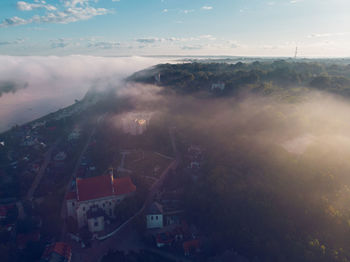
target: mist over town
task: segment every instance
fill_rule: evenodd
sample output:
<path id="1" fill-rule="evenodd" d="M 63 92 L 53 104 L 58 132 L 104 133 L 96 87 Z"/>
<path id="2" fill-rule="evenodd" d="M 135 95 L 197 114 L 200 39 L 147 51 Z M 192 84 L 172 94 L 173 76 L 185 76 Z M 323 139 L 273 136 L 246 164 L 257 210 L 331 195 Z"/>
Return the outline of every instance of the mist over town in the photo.
<path id="1" fill-rule="evenodd" d="M 350 261 L 350 99 L 350 43 L 348 1 L 284 0 L 270 1 L 100 0 L 36 0 L 16 1 L 6 0 L 0 2 L 0 260 L 12 262 L 22 261 L 107 262 L 166 262 L 170 261 L 249 262 L 289 261 L 342 262 Z"/>

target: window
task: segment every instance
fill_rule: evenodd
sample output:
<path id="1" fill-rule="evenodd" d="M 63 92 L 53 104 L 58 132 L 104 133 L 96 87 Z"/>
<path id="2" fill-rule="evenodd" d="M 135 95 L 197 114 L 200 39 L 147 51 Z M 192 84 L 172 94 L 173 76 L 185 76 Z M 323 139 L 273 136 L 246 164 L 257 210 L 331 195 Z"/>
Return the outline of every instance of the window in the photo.
<path id="1" fill-rule="evenodd" d="M 151 216 L 151 220 L 153 220 L 153 216 Z"/>
<path id="2" fill-rule="evenodd" d="M 155 216 L 155 219 L 158 220 L 158 216 Z"/>
<path id="3" fill-rule="evenodd" d="M 85 211 L 85 207 L 83 207 L 83 211 Z"/>
<path id="4" fill-rule="evenodd" d="M 94 226 L 97 227 L 98 227 L 98 221 L 96 221 L 95 223 L 94 221 Z"/>
<path id="5" fill-rule="evenodd" d="M 75 206 L 75 202 L 72 202 L 72 206 Z"/>
<path id="6" fill-rule="evenodd" d="M 104 202 L 102 206 L 105 207 L 105 203 Z"/>

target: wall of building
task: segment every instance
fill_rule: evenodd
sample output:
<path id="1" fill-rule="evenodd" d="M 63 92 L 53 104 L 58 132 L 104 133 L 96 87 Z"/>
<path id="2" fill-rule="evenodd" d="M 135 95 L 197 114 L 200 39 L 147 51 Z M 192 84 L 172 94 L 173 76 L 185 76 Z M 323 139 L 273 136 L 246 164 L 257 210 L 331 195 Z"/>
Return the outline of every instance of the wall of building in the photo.
<path id="1" fill-rule="evenodd" d="M 74 198 L 73 200 L 67 200 L 67 213 L 68 217 L 71 217 L 76 218 L 76 210 L 77 202 Z"/>
<path id="2" fill-rule="evenodd" d="M 103 209 L 107 215 L 113 218 L 115 218 L 114 213 L 115 206 L 121 202 L 125 197 L 124 195 L 120 196 L 113 196 L 101 199 L 91 200 L 87 201 L 77 202 L 75 211 L 78 224 L 79 228 L 80 228 L 87 224 L 87 219 L 86 214 L 92 205 L 93 206 L 97 206 Z M 68 207 L 68 203 L 67 201 L 67 205 Z"/>
<path id="3" fill-rule="evenodd" d="M 155 228 L 162 228 L 163 226 L 163 215 L 161 214 L 154 214 L 150 215 L 147 215 L 146 218 L 147 227 L 148 229 Z"/>
<path id="4" fill-rule="evenodd" d="M 93 232 L 98 232 L 104 230 L 104 217 L 102 216 L 94 218 L 92 218 L 88 219 L 88 227 L 90 232 L 95 233 Z"/>

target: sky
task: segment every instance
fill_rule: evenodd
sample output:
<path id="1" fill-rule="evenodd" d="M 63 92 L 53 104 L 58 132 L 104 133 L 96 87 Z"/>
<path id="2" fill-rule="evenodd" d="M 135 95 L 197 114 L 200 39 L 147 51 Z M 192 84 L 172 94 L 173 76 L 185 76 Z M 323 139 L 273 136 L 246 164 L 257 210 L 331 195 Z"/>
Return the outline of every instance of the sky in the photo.
<path id="1" fill-rule="evenodd" d="M 0 55 L 33 56 L 40 55 L 44 56 L 51 55 L 57 56 L 74 55 L 116 56 L 169 55 L 216 55 L 239 56 L 278 56 L 293 57 L 297 46 L 299 57 L 350 57 L 350 0 L 200 0 L 28 0 L 24 1 L 8 0 L 0 0 Z"/>

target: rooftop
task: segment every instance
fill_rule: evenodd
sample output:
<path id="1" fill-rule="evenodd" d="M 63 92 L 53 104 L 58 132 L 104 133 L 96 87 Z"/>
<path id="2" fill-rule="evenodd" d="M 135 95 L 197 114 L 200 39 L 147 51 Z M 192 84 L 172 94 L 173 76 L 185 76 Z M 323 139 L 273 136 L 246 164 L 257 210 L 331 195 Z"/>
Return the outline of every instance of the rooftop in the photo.
<path id="1" fill-rule="evenodd" d="M 104 176 L 99 176 L 88 178 L 83 179 L 77 178 L 76 182 L 77 186 L 77 201 L 84 201 L 118 195 L 128 194 L 133 192 L 136 190 L 136 186 L 132 182 L 130 177 L 114 178 L 113 175 L 102 175 Z"/>

